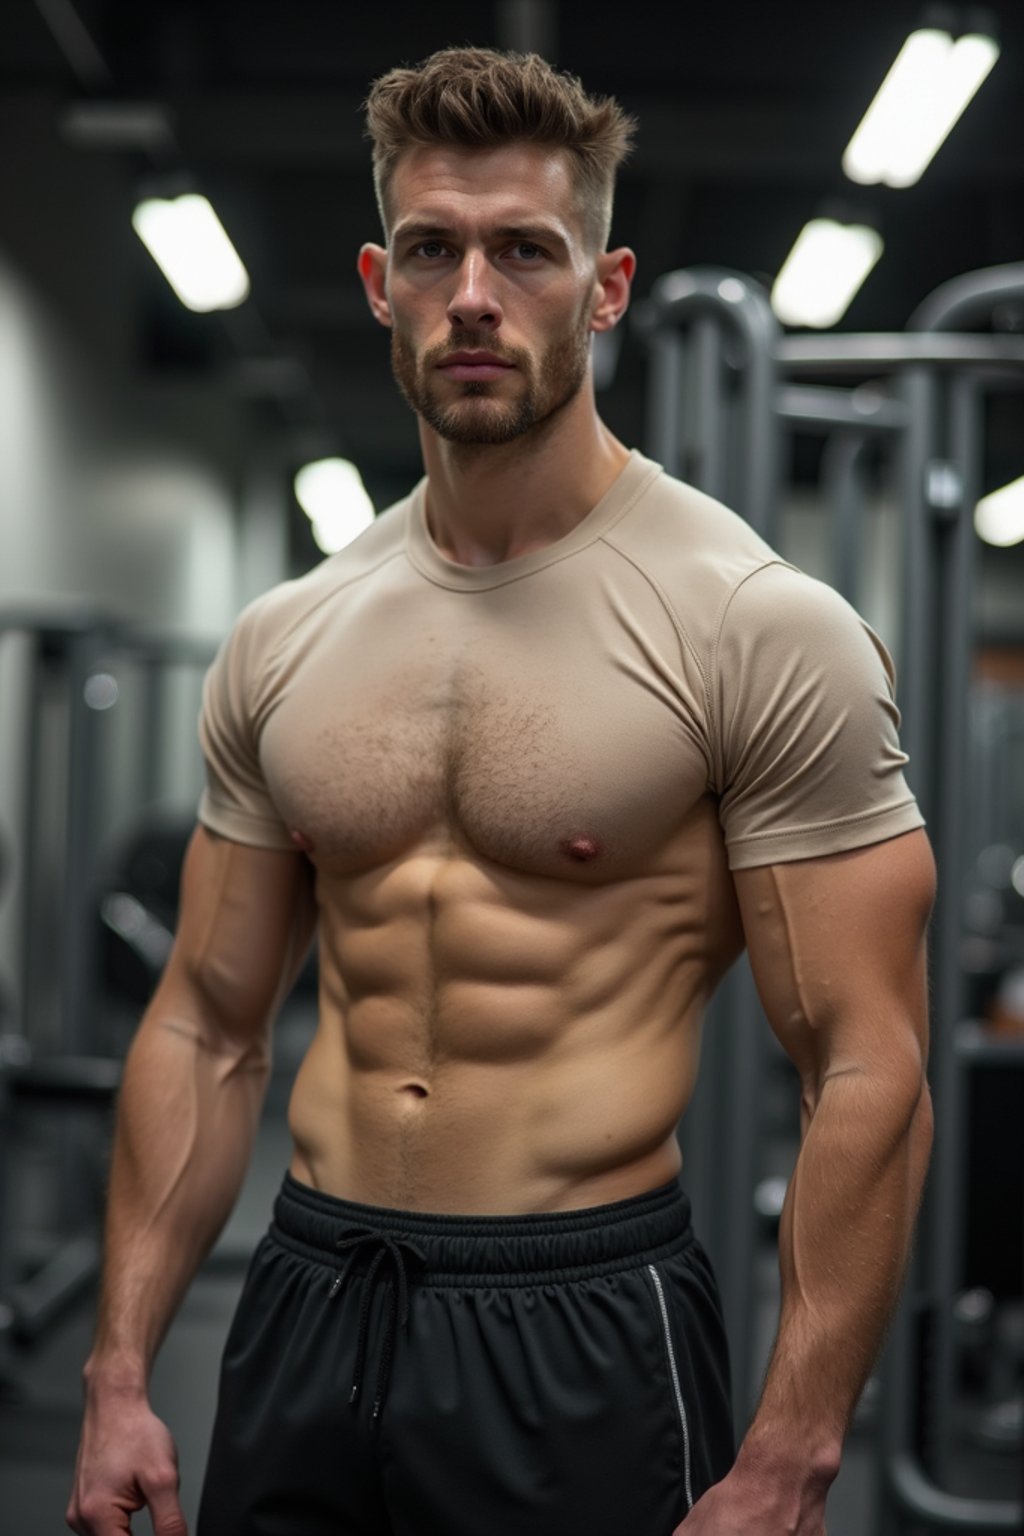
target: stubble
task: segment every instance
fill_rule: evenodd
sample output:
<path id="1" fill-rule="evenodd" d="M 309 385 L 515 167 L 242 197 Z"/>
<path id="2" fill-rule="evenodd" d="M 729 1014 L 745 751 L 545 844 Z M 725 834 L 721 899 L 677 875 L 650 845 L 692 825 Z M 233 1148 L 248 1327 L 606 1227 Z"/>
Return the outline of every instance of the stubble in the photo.
<path id="1" fill-rule="evenodd" d="M 545 430 L 579 392 L 586 377 L 590 354 L 589 319 L 584 308 L 570 330 L 549 342 L 538 361 L 527 349 L 498 347 L 491 335 L 466 329 L 453 330 L 448 340 L 417 357 L 411 338 L 396 324 L 392 332 L 392 367 L 396 381 L 411 408 L 441 437 L 452 443 L 483 446 L 504 444 Z M 483 349 L 512 364 L 523 384 L 512 401 L 500 399 L 501 381 L 460 381 L 453 399 L 452 385 L 438 374 L 438 366 L 453 351 Z"/>

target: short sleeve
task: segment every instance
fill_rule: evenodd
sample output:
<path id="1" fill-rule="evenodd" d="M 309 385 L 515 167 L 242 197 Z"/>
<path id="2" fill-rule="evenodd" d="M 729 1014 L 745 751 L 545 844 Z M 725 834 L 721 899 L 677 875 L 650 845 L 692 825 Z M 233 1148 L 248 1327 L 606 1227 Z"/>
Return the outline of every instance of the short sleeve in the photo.
<path id="1" fill-rule="evenodd" d="M 260 764 L 252 700 L 260 661 L 255 604 L 244 611 L 219 650 L 205 678 L 199 722 L 199 738 L 205 764 L 206 782 L 198 808 L 198 819 L 211 830 L 237 842 L 264 848 L 291 848 L 295 847 L 270 795 Z"/>
<path id="2" fill-rule="evenodd" d="M 731 870 L 825 855 L 884 840 L 925 825 L 903 773 L 908 760 L 899 744 L 894 665 L 882 641 L 838 592 L 781 561 L 760 566 L 736 588 L 726 608 L 711 661 L 713 748 L 720 816 Z"/>

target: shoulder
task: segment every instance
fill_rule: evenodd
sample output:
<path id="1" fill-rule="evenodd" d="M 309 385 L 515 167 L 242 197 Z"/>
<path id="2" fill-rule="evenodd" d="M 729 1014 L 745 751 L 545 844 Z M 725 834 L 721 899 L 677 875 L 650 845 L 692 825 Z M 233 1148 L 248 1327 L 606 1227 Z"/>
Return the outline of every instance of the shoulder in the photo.
<path id="1" fill-rule="evenodd" d="M 790 664 L 798 660 L 816 669 L 875 670 L 879 663 L 892 683 L 893 665 L 888 650 L 873 629 L 840 593 L 823 581 L 776 557 L 747 574 L 730 592 L 714 634 L 714 651 L 723 665 L 743 657 L 769 667 L 784 659 Z"/>
<path id="2" fill-rule="evenodd" d="M 645 481 L 643 491 L 624 516 L 605 534 L 605 541 L 640 568 L 662 592 L 702 653 L 706 653 L 730 596 L 747 577 L 764 565 L 779 559 L 775 551 L 742 517 L 722 503 L 650 463 L 651 473 Z"/>

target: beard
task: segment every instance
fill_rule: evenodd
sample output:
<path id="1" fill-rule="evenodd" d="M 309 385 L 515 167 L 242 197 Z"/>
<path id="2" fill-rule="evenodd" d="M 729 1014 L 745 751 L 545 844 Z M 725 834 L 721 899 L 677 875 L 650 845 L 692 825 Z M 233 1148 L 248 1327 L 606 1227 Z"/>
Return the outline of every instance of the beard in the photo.
<path id="1" fill-rule="evenodd" d="M 527 349 L 497 346 L 492 335 L 467 328 L 453 329 L 447 341 L 429 349 L 418 359 L 412 341 L 397 324 L 392 331 L 392 368 L 397 384 L 412 409 L 441 437 L 453 443 L 472 445 L 507 444 L 549 423 L 578 394 L 586 377 L 590 357 L 589 320 L 582 309 L 571 329 L 548 343 L 538 361 Z M 522 384 L 518 398 L 506 402 L 495 397 L 500 381 L 460 382 L 456 399 L 451 399 L 451 382 L 442 379 L 436 369 L 451 353 L 465 349 L 483 349 L 515 367 Z"/>

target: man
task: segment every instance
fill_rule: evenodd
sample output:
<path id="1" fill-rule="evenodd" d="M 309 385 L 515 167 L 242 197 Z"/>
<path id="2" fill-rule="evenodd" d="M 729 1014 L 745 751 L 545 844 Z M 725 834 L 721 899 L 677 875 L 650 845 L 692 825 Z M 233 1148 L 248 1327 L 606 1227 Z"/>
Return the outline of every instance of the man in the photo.
<path id="1" fill-rule="evenodd" d="M 629 120 L 536 58 L 454 49 L 377 81 L 367 107 L 386 246 L 365 245 L 358 264 L 373 316 L 391 331 L 395 377 L 419 418 L 426 479 L 349 548 L 247 608 L 208 675 L 200 730 L 210 778 L 186 862 L 176 948 L 128 1057 L 112 1172 L 105 1277 L 70 1524 L 90 1536 L 128 1529 L 130 1511 L 148 1502 L 159 1536 L 182 1531 L 172 1438 L 147 1406 L 147 1372 L 175 1308 L 236 1199 L 268 1075 L 271 1020 L 319 924 L 322 1015 L 290 1102 L 295 1154 L 230 1330 L 199 1525 L 201 1536 L 670 1536 L 818 1536 L 848 1421 L 900 1283 L 929 1147 L 924 938 L 935 874 L 921 818 L 902 776 L 891 665 L 881 643 L 836 594 L 783 562 L 736 516 L 621 445 L 595 414 L 589 339 L 622 319 L 635 263 L 628 248 L 606 251 L 614 173 L 629 143 Z M 701 1008 L 745 943 L 770 1022 L 801 1074 L 803 1143 L 781 1222 L 782 1315 L 757 1415 L 734 1456 L 722 1326 L 713 1276 L 689 1225 L 675 1132 L 696 1080 Z"/>

